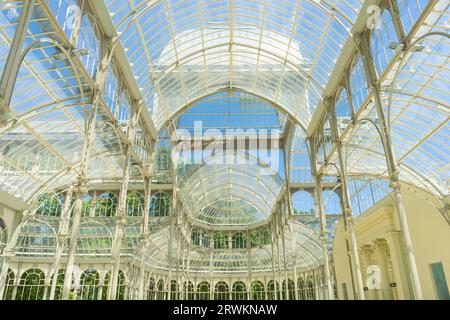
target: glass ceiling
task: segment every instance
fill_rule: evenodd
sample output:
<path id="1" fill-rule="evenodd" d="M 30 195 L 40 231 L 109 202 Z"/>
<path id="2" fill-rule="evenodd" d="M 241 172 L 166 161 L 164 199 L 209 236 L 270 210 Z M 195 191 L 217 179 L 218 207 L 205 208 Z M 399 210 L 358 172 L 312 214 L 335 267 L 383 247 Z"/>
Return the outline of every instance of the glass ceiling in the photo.
<path id="1" fill-rule="evenodd" d="M 193 222 L 206 227 L 253 227 L 262 223 L 266 223 L 271 214 L 276 202 L 283 187 L 283 180 L 274 172 L 248 160 L 236 157 L 235 163 L 216 164 L 196 165 L 187 165 L 179 171 L 180 175 L 177 182 L 180 189 L 180 198 L 183 205 Z"/>
<path id="2" fill-rule="evenodd" d="M 308 126 L 323 90 L 339 56 L 362 2 L 357 0 L 347 1 L 294 1 L 272 0 L 262 1 L 232 0 L 210 1 L 193 0 L 183 1 L 140 1 L 106 0 L 106 4 L 125 48 L 130 63 L 157 129 L 161 129 L 170 118 L 191 102 L 220 90 L 234 88 L 260 96 L 274 103 L 293 116 L 304 128 Z"/>
<path id="3" fill-rule="evenodd" d="M 268 134 L 281 133 L 286 120 L 284 114 L 278 112 L 276 106 L 270 102 L 248 93 L 231 90 L 223 91 L 203 98 L 189 106 L 187 110 L 180 115 L 175 122 L 180 136 L 183 136 L 183 131 L 187 131 L 191 137 L 200 133 L 205 136 L 227 135 L 227 133 L 236 134 L 247 134 L 252 132 L 257 133 L 265 130 Z"/>
<path id="4" fill-rule="evenodd" d="M 104 4 L 125 52 L 124 61 L 130 69 L 146 108 L 145 114 L 160 135 L 173 120 L 177 128 L 192 130 L 194 120 L 201 119 L 207 128 L 270 128 L 282 132 L 288 115 L 295 121 L 296 135 L 290 152 L 292 181 L 312 183 L 305 132 L 311 125 L 330 83 L 338 80 L 330 76 L 342 66 L 337 65 L 363 4 L 364 0 L 184 0 L 105 0 Z M 25 52 L 12 93 L 5 125 L 0 126 L 0 190 L 30 203 L 43 193 L 73 185 L 80 173 L 80 163 L 100 60 L 101 29 L 99 17 L 83 16 L 79 33 L 74 35 L 66 20 L 71 0 L 37 0 L 22 48 Z M 396 43 L 392 21 L 383 20 L 383 28 L 372 33 L 371 48 L 381 86 L 381 97 L 402 181 L 428 190 L 441 199 L 449 194 L 450 135 L 449 126 L 450 77 L 449 0 L 438 0 L 422 20 L 418 21 L 430 1 L 398 0 L 400 16 L 409 41 L 416 45 L 402 54 L 389 48 Z M 160 142 L 159 159 L 164 170 L 164 181 L 178 184 L 181 201 L 193 225 L 209 228 L 248 228 L 266 224 L 283 189 L 286 178 L 282 169 L 276 174 L 259 163 L 233 164 L 183 165 L 172 182 L 169 143 L 165 135 Z M 350 93 L 341 88 L 336 100 L 338 120 L 347 173 L 355 177 L 388 178 L 383 146 L 373 123 L 377 124 L 372 88 L 367 83 L 362 58 L 357 56 L 349 63 L 352 68 L 346 75 L 341 71 L 337 78 L 348 78 Z M 123 178 L 123 146 L 126 141 L 132 105 L 136 104 L 130 82 L 115 58 L 111 64 L 97 114 L 96 130 L 87 177 L 88 181 L 109 181 Z M 308 269 L 321 265 L 323 257 L 319 242 L 310 229 L 299 223 L 293 223 L 287 237 L 288 253 L 291 263 Z M 3 72 L 25 1 L 0 1 L 0 68 Z M 168 228 L 166 222 L 154 232 L 143 254 L 154 268 L 168 268 Z M 215 271 L 247 269 L 247 252 L 216 250 L 213 257 Z M 141 118 L 131 154 L 132 163 L 149 163 L 151 136 Z M 254 271 L 270 271 L 270 255 L 267 247 L 255 249 Z M 190 258 L 193 269 L 208 272 L 211 261 L 200 247 Z M 80 232 L 88 238 L 112 237 L 112 232 L 85 222 Z M 56 242 L 57 217 L 49 222 L 39 220 L 36 225 L 51 225 L 41 230 L 52 231 L 52 251 Z M 138 241 L 140 216 L 126 232 Z M 132 167 L 131 180 L 140 183 L 142 176 L 137 165 Z M 337 163 L 336 150 L 327 150 L 329 163 Z M 338 175 L 334 166 L 326 166 L 325 174 Z M 22 238 L 36 230 L 31 223 L 23 232 Z M 18 243 L 25 252 L 29 246 L 28 239 Z M 330 140 L 329 126 L 323 129 L 324 139 Z M 86 245 L 85 251 L 94 256 L 96 248 Z M 110 256 L 109 239 L 103 255 Z M 66 50 L 73 47 L 77 53 L 72 55 Z"/>
<path id="5" fill-rule="evenodd" d="M 450 109 L 449 105 L 450 97 L 450 40 L 448 36 L 449 29 L 450 5 L 448 1 L 438 1 L 433 10 L 420 26 L 412 38 L 413 47 L 405 53 L 401 64 L 395 64 L 381 75 L 381 98 L 392 140 L 394 152 L 400 167 L 400 180 L 430 191 L 440 198 L 449 195 L 450 179 L 449 167 L 450 163 L 450 132 L 449 123 Z M 367 121 L 361 121 L 351 130 L 343 134 L 344 152 L 348 174 L 358 176 L 370 176 L 387 178 L 388 174 L 384 152 L 379 135 L 373 124 Z M 372 98 L 369 94 L 366 98 L 367 107 L 361 111 L 360 119 L 377 119 L 376 108 Z M 333 166 L 328 166 L 327 173 L 338 174 Z M 372 48 L 373 52 L 381 51 L 381 43 Z M 336 163 L 336 153 L 329 160 Z M 416 8 L 412 6 L 409 10 L 417 14 Z"/>

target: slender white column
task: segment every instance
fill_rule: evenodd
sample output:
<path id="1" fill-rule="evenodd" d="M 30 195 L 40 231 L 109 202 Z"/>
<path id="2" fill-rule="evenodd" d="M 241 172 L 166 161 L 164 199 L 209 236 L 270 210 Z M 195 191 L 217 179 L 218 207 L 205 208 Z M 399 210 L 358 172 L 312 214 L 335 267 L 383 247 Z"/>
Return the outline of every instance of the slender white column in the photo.
<path id="1" fill-rule="evenodd" d="M 281 232 L 282 242 L 283 258 L 285 282 L 285 295 L 286 299 L 284 300 L 289 300 L 289 296 L 288 273 L 287 256 L 286 254 L 285 239 L 284 226 L 282 225 L 280 226 Z"/>
<path id="2" fill-rule="evenodd" d="M 365 295 L 360 263 L 357 241 L 352 214 L 351 204 L 350 200 L 346 175 L 346 167 L 343 158 L 342 147 L 342 143 L 339 138 L 339 132 L 336 117 L 335 105 L 327 99 L 325 103 L 330 115 L 329 119 L 330 119 L 332 138 L 337 150 L 339 175 L 341 181 L 342 199 L 344 207 L 344 220 L 348 228 L 350 234 L 350 238 L 356 276 L 356 282 L 358 290 L 358 298 L 361 300 L 365 300 Z"/>
<path id="3" fill-rule="evenodd" d="M 363 280 L 360 261 L 359 254 L 354 226 L 353 217 L 348 217 L 348 226 L 351 239 L 351 243 L 354 262 L 356 275 L 357 279 L 357 282 L 359 297 L 360 300 L 365 300 L 365 296 L 364 289 Z"/>
<path id="4" fill-rule="evenodd" d="M 86 184 L 86 180 L 90 158 L 91 148 L 94 140 L 97 114 L 100 94 L 97 93 L 92 104 L 92 109 L 89 117 L 84 144 L 82 157 L 80 174 L 78 177 L 78 181 L 74 191 L 76 198 L 74 205 L 73 216 L 73 220 L 69 246 L 69 250 L 67 260 L 64 280 L 62 298 L 63 300 L 67 300 L 69 297 L 70 290 L 74 268 L 74 264 L 76 252 L 78 233 L 82 211 L 83 196 L 87 193 Z"/>
<path id="5" fill-rule="evenodd" d="M 125 214 L 127 202 L 128 188 L 132 164 L 131 158 L 136 134 L 136 129 L 140 115 L 141 105 L 136 101 L 133 103 L 134 107 L 131 111 L 132 117 L 131 115 L 130 123 L 127 134 L 127 138 L 125 154 L 125 160 L 123 168 L 123 177 L 119 196 L 119 200 L 117 212 L 116 227 L 112 255 L 112 259 L 113 263 L 111 273 L 111 279 L 108 294 L 108 300 L 116 299 L 117 295 L 117 290 L 120 273 L 120 254 L 124 232 L 124 227 L 126 223 L 126 218 Z"/>
<path id="6" fill-rule="evenodd" d="M 148 243 L 148 226 L 149 212 L 151 193 L 151 188 L 152 180 L 150 176 L 146 176 L 148 177 L 144 177 L 144 186 L 145 190 L 144 201 L 144 207 L 142 215 L 141 241 L 143 242 L 143 251 L 141 255 L 140 270 L 138 284 L 138 300 L 144 300 L 144 291 L 145 282 L 144 284 L 145 268 L 145 249 Z"/>
<path id="7" fill-rule="evenodd" d="M 75 191 L 77 200 L 75 200 L 74 209 L 74 214 L 72 226 L 72 230 L 70 239 L 68 256 L 67 258 L 65 274 L 64 278 L 62 298 L 64 300 L 68 300 L 71 287 L 72 283 L 72 278 L 74 270 L 74 266 L 76 250 L 76 246 L 78 237 L 78 232 L 81 218 L 82 208 L 82 201 L 81 197 L 85 194 L 85 190 L 79 186 Z"/>
<path id="8" fill-rule="evenodd" d="M 58 269 L 59 271 L 61 257 L 64 249 L 64 243 L 67 237 L 68 230 L 69 228 L 71 205 L 73 193 L 73 187 L 70 187 L 66 193 L 64 205 L 61 214 L 61 220 L 59 228 L 58 239 L 57 245 L 55 253 L 55 258 L 50 276 L 51 278 L 53 275 L 53 279 L 51 281 L 51 287 L 50 291 L 49 300 L 54 300 L 55 293 L 58 277 Z"/>
<path id="9" fill-rule="evenodd" d="M 297 273 L 297 268 L 295 264 L 293 269 L 294 283 L 294 299 L 297 300 L 298 300 L 298 287 L 297 280 L 298 282 Z"/>
<path id="10" fill-rule="evenodd" d="M 316 186 L 315 191 L 316 197 L 316 209 L 318 212 L 320 222 L 321 230 L 320 235 L 322 250 L 324 258 L 324 266 L 325 280 L 327 288 L 327 299 L 334 300 L 334 292 L 331 279 L 331 270 L 330 265 L 329 252 L 327 247 L 326 236 L 327 229 L 326 218 L 326 213 L 325 215 L 322 199 L 322 176 L 317 174 L 315 178 L 316 182 Z"/>
<path id="11" fill-rule="evenodd" d="M 167 253 L 168 257 L 169 272 L 168 273 L 168 293 L 167 300 L 171 300 L 171 289 L 173 262 L 172 255 L 173 251 L 174 231 L 175 218 L 172 214 L 170 218 L 171 219 L 169 231 L 169 240 Z"/>
<path id="12" fill-rule="evenodd" d="M 363 61 L 369 85 L 373 88 L 376 111 L 380 129 L 381 139 L 383 143 L 388 171 L 390 178 L 390 182 L 393 192 L 402 234 L 404 239 L 410 274 L 416 300 L 423 300 L 423 295 L 420 280 L 408 225 L 402 196 L 400 188 L 399 177 L 399 170 L 397 161 L 394 155 L 391 133 L 386 122 L 383 104 L 381 100 L 380 85 L 377 80 L 377 76 L 373 59 L 369 46 L 370 45 L 366 37 L 360 36 L 359 38 L 361 45 L 362 52 L 364 57 Z"/>

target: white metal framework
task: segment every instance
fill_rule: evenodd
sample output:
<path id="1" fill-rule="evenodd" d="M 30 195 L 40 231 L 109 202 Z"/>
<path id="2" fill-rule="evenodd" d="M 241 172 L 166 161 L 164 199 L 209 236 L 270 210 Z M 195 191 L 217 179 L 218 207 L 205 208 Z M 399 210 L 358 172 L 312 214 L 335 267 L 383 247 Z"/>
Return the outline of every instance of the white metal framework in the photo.
<path id="1" fill-rule="evenodd" d="M 12 229 L 0 218 L 0 299 L 334 299 L 335 293 L 330 247 L 333 240 L 334 222 L 341 214 L 350 233 L 358 299 L 365 299 L 353 218 L 391 192 L 397 206 L 415 298 L 423 298 L 399 185 L 409 184 L 427 191 L 442 204 L 441 213 L 450 222 L 445 200 L 449 194 L 450 41 L 448 0 L 222 0 L 218 1 L 190 0 L 38 0 L 16 1 L 0 1 L 0 199 L 13 199 L 21 205 L 19 222 Z M 281 161 L 275 169 L 253 152 L 261 151 L 260 138 L 247 134 L 240 136 L 245 156 L 254 157 L 251 163 L 218 164 L 211 153 L 210 163 L 187 164 L 177 147 L 191 138 L 177 133 L 194 131 L 195 120 L 202 120 L 206 129 L 239 129 L 274 130 L 271 141 L 276 143 Z M 200 138 L 201 151 L 215 137 Z"/>

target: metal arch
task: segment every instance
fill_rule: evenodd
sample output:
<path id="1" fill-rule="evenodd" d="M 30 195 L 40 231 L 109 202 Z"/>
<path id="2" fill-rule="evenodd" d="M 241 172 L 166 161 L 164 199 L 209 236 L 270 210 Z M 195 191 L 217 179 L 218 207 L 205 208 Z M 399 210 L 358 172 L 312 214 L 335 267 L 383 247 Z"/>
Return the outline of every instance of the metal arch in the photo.
<path id="1" fill-rule="evenodd" d="M 148 10 L 152 9 L 155 4 L 159 3 L 159 1 L 153 1 L 151 4 L 150 1 L 144 1 L 122 18 L 115 26 L 117 30 L 121 29 L 117 38 L 120 38 L 128 28 L 134 24 L 139 17 L 145 14 Z M 312 0 L 307 0 L 311 5 L 324 12 L 328 14 L 329 17 L 338 22 L 341 27 L 348 32 L 349 38 L 355 43 L 356 43 L 351 32 L 349 32 L 343 23 L 335 15 L 321 4 L 316 1 Z M 344 14 L 334 6 L 329 5 L 333 8 L 333 11 L 337 12 L 348 21 Z M 312 80 L 315 84 L 315 80 L 311 77 L 307 75 L 307 79 Z M 296 116 L 292 117 L 301 125 Z M 167 121 L 170 121 L 171 117 L 166 115 Z M 215 91 L 205 95 L 206 96 L 215 93 Z M 357 45 L 355 45 L 356 50 L 360 51 Z M 157 91 L 160 91 L 159 86 L 157 86 Z M 286 63 L 287 60 L 280 58 Z M 163 110 L 164 113 L 167 113 L 167 110 Z M 118 42 L 115 38 L 114 43 Z M 125 27 L 121 30 L 122 25 Z M 273 56 L 273 53 L 269 53 L 269 54 Z M 178 67 L 178 59 L 176 63 Z M 130 20 L 127 22 L 128 18 Z M 149 83 L 147 86 L 151 84 Z M 164 125 L 161 126 L 164 127 Z"/>
<path id="2" fill-rule="evenodd" d="M 364 122 L 368 122 L 372 124 L 375 128 L 380 138 L 380 140 L 382 144 L 384 152 L 385 152 L 386 148 L 385 144 L 384 139 L 381 138 L 382 136 L 380 129 L 377 124 L 373 119 L 367 118 L 361 118 L 356 121 L 354 126 L 353 126 L 350 134 L 349 135 L 350 139 L 353 135 L 353 132 L 358 128 L 358 124 Z M 399 163 L 399 165 L 403 166 L 405 169 L 409 170 L 414 174 L 418 176 L 428 182 L 429 186 L 430 186 L 434 189 L 440 194 L 444 196 L 438 187 L 425 176 L 410 166 L 403 163 Z M 346 152 L 345 165 L 347 167 L 348 156 L 348 152 Z M 374 152 L 375 151 L 371 150 L 365 148 L 361 148 L 362 150 Z M 386 161 L 385 153 L 383 154 L 382 154 Z M 386 168 L 388 168 L 388 164 L 386 162 Z M 432 194 L 436 197 L 436 195 Z M 441 200 L 438 201 L 442 202 Z"/>
<path id="3" fill-rule="evenodd" d="M 144 0 L 142 3 L 119 21 L 117 25 L 117 30 L 125 23 L 127 19 L 133 17 L 129 23 L 125 26 L 123 30 L 121 30 L 121 34 L 128 28 L 130 23 L 134 22 L 133 20 L 138 19 L 140 15 L 145 14 L 148 10 L 152 9 L 154 5 L 162 0 Z M 306 0 L 308 3 L 325 12 L 330 16 L 336 19 L 337 22 L 345 29 L 345 25 L 334 15 L 332 11 L 330 11 L 319 2 L 312 0 Z M 322 2 L 326 2 L 329 6 L 333 8 L 333 11 L 338 12 L 347 22 L 352 23 L 349 19 L 345 17 L 344 13 L 339 10 L 333 5 L 329 4 L 330 1 L 326 0 Z M 146 7 L 142 10 L 140 9 Z"/>
<path id="4" fill-rule="evenodd" d="M 382 138 L 382 134 L 380 129 L 377 124 L 373 119 L 365 117 L 357 120 L 351 129 L 351 131 L 349 134 L 349 141 L 351 141 L 355 132 L 358 128 L 358 124 L 365 122 L 368 122 L 374 126 L 377 132 L 382 144 L 383 148 L 383 150 L 386 150 L 384 139 Z M 345 165 L 346 168 L 347 166 L 348 156 L 348 152 L 346 152 Z M 360 149 L 366 150 L 368 150 L 364 148 Z"/>
<path id="5" fill-rule="evenodd" d="M 55 179 L 58 178 L 59 175 L 70 172 L 71 168 L 65 168 L 60 171 L 56 173 L 44 182 L 44 185 L 47 187 L 42 186 L 42 187 L 36 190 L 28 197 L 27 201 L 31 202 L 35 199 L 46 193 L 49 187 L 50 182 Z M 60 193 L 67 190 L 66 188 L 65 190 L 58 192 Z"/>
<path id="6" fill-rule="evenodd" d="M 313 77 L 300 68 L 295 68 L 295 63 L 291 62 L 279 55 L 275 53 L 270 52 L 269 50 L 252 45 L 234 41 L 226 43 L 207 46 L 192 52 L 173 62 L 172 64 L 166 65 L 164 67 L 160 72 L 161 74 L 168 73 L 171 69 L 175 69 L 192 60 L 198 55 L 202 53 L 205 54 L 210 50 L 223 47 L 227 47 L 235 45 L 251 49 L 254 49 L 258 51 L 263 52 L 271 56 L 275 57 L 284 62 L 284 65 L 289 65 L 293 71 L 297 73 L 303 77 L 303 79 L 312 81 L 312 82 L 316 87 L 312 88 L 316 89 L 321 87 Z M 223 52 L 225 56 L 230 52 Z M 144 91 L 149 85 L 149 84 L 144 87 Z M 179 40 L 183 38 L 176 38 Z M 315 93 L 320 94 L 319 91 Z"/>
<path id="7" fill-rule="evenodd" d="M 399 76 L 405 65 L 410 57 L 407 58 L 408 54 L 415 48 L 418 43 L 429 37 L 434 36 L 439 36 L 446 37 L 450 39 L 450 34 L 444 32 L 440 32 L 436 31 L 437 32 L 430 32 L 423 35 L 418 38 L 412 43 L 408 47 L 404 52 L 391 83 L 389 90 L 389 96 L 387 109 L 388 113 L 387 120 L 388 131 L 390 135 L 392 135 L 391 130 L 391 114 L 392 104 L 393 92 L 398 93 L 397 90 L 394 90 L 394 86 L 396 83 Z"/>
<path id="8" fill-rule="evenodd" d="M 175 113 L 164 121 L 161 126 L 160 132 L 164 130 L 168 123 L 174 119 L 175 119 L 181 115 L 191 107 L 195 103 L 203 99 L 218 93 L 230 91 L 230 87 L 224 84 L 223 88 L 218 88 L 212 91 L 199 96 L 185 104 L 180 108 Z M 234 86 L 232 90 L 253 95 L 254 96 L 269 102 L 277 109 L 282 112 L 289 115 L 295 123 L 302 128 L 302 130 L 306 132 L 305 126 L 299 120 L 288 108 L 282 106 L 278 103 L 273 101 L 270 99 L 250 90 Z"/>
<path id="9" fill-rule="evenodd" d="M 78 69 L 72 59 L 71 53 L 63 47 L 60 43 L 53 39 L 49 38 L 40 38 L 35 40 L 24 49 L 21 53 L 19 57 L 19 67 L 16 72 L 13 76 L 16 80 L 18 74 L 20 70 L 20 66 L 24 60 L 29 51 L 33 49 L 35 45 L 41 44 L 47 42 L 52 44 L 64 53 L 64 54 L 69 61 L 72 68 L 74 72 L 80 91 L 80 93 L 84 104 L 85 98 L 84 91 L 80 80 L 82 76 L 77 73 Z M 7 97 L 10 97 L 9 100 L 12 98 L 13 93 L 16 82 L 14 80 L 14 86 L 11 87 L 11 92 L 7 93 Z M 11 101 L 6 101 L 6 105 L 9 110 L 9 102 Z M 60 101 L 55 101 L 56 104 Z"/>
<path id="10" fill-rule="evenodd" d="M 50 38 L 40 38 L 35 40 L 24 49 L 21 53 L 19 57 L 19 66 L 16 71 L 13 77 L 16 78 L 20 70 L 20 66 L 23 62 L 28 53 L 37 45 L 44 43 L 49 43 L 61 50 L 66 57 L 70 63 L 70 65 L 74 72 L 75 77 L 77 81 L 81 96 L 82 104 L 84 104 L 86 100 L 83 88 L 81 81 L 82 76 L 78 74 L 78 69 L 72 59 L 72 57 L 69 51 L 65 49 L 62 45 L 55 40 Z M 67 163 L 63 157 L 57 152 L 49 149 L 50 152 L 54 153 L 54 155 L 67 165 Z M 14 85 L 11 87 L 10 92 L 6 96 L 10 99 L 12 98 L 16 81 L 14 81 Z M 6 111 L 10 113 L 9 107 L 9 100 L 5 105 L 8 110 Z M 61 101 L 54 101 L 53 104 L 59 105 Z M 66 166 L 66 169 L 71 170 L 73 166 Z M 39 189 L 34 192 L 39 194 Z M 14 125 L 17 122 L 10 122 Z M 59 173 L 54 176 L 55 178 Z M 53 179 L 51 177 L 50 181 Z M 4 131 L 7 132 L 8 130 Z"/>

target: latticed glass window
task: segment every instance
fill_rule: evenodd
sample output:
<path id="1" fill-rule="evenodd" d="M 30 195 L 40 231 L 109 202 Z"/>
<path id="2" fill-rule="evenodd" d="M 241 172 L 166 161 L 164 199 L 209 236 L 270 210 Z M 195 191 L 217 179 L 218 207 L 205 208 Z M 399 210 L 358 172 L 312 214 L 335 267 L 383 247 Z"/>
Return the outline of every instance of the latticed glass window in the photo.
<path id="1" fill-rule="evenodd" d="M 228 237 L 225 233 L 221 232 L 214 235 L 214 248 L 219 249 L 224 249 L 228 248 Z"/>
<path id="2" fill-rule="evenodd" d="M 126 207 L 126 214 L 129 216 L 142 216 L 143 211 L 144 199 L 143 195 L 140 193 L 134 192 L 130 192 L 127 194 Z"/>
<path id="3" fill-rule="evenodd" d="M 96 216 L 101 217 L 111 217 L 116 215 L 117 214 L 117 210 L 118 200 L 117 195 L 116 195 L 112 193 L 106 192 L 97 197 L 96 202 L 95 212 Z"/>
<path id="4" fill-rule="evenodd" d="M 156 217 L 160 217 L 167 216 L 170 214 L 170 203 L 171 205 L 170 197 L 167 193 L 159 192 L 151 196 L 150 203 L 150 208 L 149 212 L 150 216 Z"/>
<path id="5" fill-rule="evenodd" d="M 64 197 L 60 195 L 54 194 L 48 194 L 41 196 L 39 200 L 38 205 L 36 212 L 36 215 L 51 216 L 60 216 L 64 200 Z"/>

